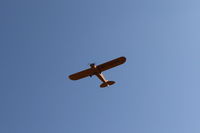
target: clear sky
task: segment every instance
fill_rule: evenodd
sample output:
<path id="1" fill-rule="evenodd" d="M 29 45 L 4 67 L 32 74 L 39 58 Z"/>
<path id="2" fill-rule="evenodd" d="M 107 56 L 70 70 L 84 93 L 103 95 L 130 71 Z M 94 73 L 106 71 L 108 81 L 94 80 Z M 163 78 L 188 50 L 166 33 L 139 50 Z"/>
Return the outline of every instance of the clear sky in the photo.
<path id="1" fill-rule="evenodd" d="M 3 133 L 200 133 L 200 128 L 200 51 L 200 2 L 195 0 L 97 0 L 2 0 L 0 2 L 0 132 Z M 88 63 L 94 63 L 99 64 L 121 56 L 127 57 L 127 62 L 123 65 L 104 72 L 105 76 L 108 80 L 115 80 L 116 84 L 104 89 L 99 88 L 100 82 L 96 77 L 83 79 L 78 81 L 64 80 L 64 74 L 70 75 L 75 72 L 88 68 Z"/>

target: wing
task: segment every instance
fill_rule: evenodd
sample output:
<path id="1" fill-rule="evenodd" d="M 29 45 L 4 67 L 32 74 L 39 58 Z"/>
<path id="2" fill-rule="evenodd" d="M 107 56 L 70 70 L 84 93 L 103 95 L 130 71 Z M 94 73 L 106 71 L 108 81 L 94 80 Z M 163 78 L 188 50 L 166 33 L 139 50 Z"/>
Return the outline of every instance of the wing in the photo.
<path id="1" fill-rule="evenodd" d="M 72 80 L 76 80 L 87 77 L 88 76 L 93 75 L 93 73 L 92 69 L 88 69 L 84 70 L 80 72 L 70 75 L 69 78 Z"/>
<path id="2" fill-rule="evenodd" d="M 124 57 L 120 57 L 118 58 L 105 63 L 101 64 L 97 66 L 98 70 L 101 71 L 101 72 L 109 69 L 117 66 L 122 64 L 126 62 L 126 58 Z"/>

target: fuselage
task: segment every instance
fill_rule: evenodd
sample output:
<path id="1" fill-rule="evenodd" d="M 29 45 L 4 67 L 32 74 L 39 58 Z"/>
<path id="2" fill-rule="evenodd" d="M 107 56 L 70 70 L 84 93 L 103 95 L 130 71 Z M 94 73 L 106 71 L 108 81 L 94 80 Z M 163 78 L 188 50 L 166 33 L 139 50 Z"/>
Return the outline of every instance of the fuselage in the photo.
<path id="1" fill-rule="evenodd" d="M 104 83 L 108 82 L 107 81 L 104 76 L 101 72 L 101 70 L 100 72 L 95 64 L 90 64 L 91 69 L 94 71 L 94 75 L 95 75 Z"/>

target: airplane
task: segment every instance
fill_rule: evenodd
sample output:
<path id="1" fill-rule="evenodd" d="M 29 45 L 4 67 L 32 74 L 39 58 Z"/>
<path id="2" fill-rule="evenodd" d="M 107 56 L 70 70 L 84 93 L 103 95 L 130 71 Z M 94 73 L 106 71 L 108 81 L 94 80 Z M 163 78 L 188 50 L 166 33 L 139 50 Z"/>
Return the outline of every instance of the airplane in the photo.
<path id="1" fill-rule="evenodd" d="M 112 85 L 116 82 L 114 81 L 110 81 L 105 79 L 104 74 L 103 76 L 102 72 L 117 66 L 122 64 L 126 62 L 126 58 L 122 56 L 122 57 L 117 58 L 113 60 L 107 62 L 96 66 L 95 63 L 90 64 L 90 68 L 76 73 L 69 76 L 69 79 L 74 80 L 78 80 L 82 78 L 88 77 L 88 76 L 92 77 L 94 75 L 98 77 L 103 83 L 99 86 L 102 88 Z"/>

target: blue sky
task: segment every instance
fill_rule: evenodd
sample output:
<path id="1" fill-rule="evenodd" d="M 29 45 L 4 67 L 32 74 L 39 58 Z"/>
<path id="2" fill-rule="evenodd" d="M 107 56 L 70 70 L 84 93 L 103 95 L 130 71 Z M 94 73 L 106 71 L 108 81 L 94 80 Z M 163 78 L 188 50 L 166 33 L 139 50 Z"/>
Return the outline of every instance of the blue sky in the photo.
<path id="1" fill-rule="evenodd" d="M 5 133 L 109 133 L 200 133 L 200 107 L 199 103 L 200 83 L 200 61 L 200 36 L 200 2 L 193 0 L 170 0 L 166 1 L 160 0 L 103 0 L 99 1 L 93 0 L 87 0 L 83 1 L 77 0 L 70 1 L 58 0 L 20 0 L 16 1 L 12 0 L 0 0 L 0 72 L 0 132 Z M 125 64 L 104 72 L 106 79 L 116 81 L 116 84 L 105 89 L 98 88 L 101 82 L 95 77 L 82 79 L 78 81 L 64 80 L 64 74 L 69 75 L 75 72 L 88 68 L 88 63 L 96 62 L 96 65 L 121 56 L 127 56 L 127 61 Z"/>

